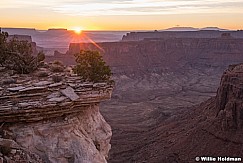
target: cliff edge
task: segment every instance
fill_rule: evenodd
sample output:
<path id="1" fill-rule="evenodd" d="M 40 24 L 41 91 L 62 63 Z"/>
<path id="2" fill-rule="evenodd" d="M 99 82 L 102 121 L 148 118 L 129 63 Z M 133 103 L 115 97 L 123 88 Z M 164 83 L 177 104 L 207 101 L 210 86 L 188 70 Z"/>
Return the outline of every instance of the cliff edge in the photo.
<path id="1" fill-rule="evenodd" d="M 232 161 L 241 162 L 243 158 L 243 153 L 242 149 L 243 145 L 242 136 L 243 120 L 242 101 L 243 93 L 242 89 L 243 79 L 243 64 L 239 64 L 235 65 L 232 65 L 226 70 L 222 76 L 220 85 L 217 91 L 217 95 L 198 105 L 190 107 L 175 108 L 177 111 L 170 117 L 160 122 L 155 126 L 147 131 L 139 135 L 138 144 L 144 144 L 140 146 L 137 146 L 136 154 L 131 156 L 130 160 L 135 160 L 138 162 L 149 162 L 153 163 L 160 162 L 168 163 L 173 162 L 177 162 L 184 163 L 201 161 L 212 162 L 228 162 Z M 162 111 L 161 116 L 164 114 Z"/>
<path id="2" fill-rule="evenodd" d="M 0 83 L 0 151 L 0 162 L 31 162 L 72 163 L 107 162 L 108 154 L 111 147 L 110 142 L 112 133 L 111 128 L 106 122 L 99 111 L 99 102 L 110 99 L 113 87 L 110 83 L 87 83 L 81 82 L 80 78 L 72 73 L 71 67 L 63 67 L 63 71 L 59 72 L 52 71 L 52 64 L 47 64 L 37 72 L 29 75 L 18 75 L 1 68 Z"/>

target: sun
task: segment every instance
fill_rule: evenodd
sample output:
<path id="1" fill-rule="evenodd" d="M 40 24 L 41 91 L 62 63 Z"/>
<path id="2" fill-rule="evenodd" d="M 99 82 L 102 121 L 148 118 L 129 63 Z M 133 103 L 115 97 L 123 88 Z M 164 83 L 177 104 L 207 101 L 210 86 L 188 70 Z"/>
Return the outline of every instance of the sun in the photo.
<path id="1" fill-rule="evenodd" d="M 82 32 L 82 28 L 80 27 L 75 27 L 71 29 L 77 34 L 80 34 Z"/>

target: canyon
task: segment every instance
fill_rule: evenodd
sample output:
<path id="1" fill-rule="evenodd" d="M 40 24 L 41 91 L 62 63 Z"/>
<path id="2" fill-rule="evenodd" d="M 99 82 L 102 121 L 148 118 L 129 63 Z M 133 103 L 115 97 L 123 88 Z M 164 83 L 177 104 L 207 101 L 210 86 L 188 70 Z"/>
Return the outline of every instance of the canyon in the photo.
<path id="1" fill-rule="evenodd" d="M 243 39 L 239 38 L 229 37 L 224 34 L 217 38 L 179 38 L 147 39 L 139 41 L 126 41 L 106 43 L 90 43 L 70 44 L 68 52 L 64 55 L 57 55 L 53 58 L 46 58 L 49 60 L 57 59 L 62 61 L 67 64 L 73 64 L 75 61 L 72 55 L 82 50 L 96 50 L 100 51 L 106 61 L 111 67 L 113 71 L 113 78 L 116 82 L 111 101 L 102 104 L 103 108 L 101 112 L 112 128 L 113 134 L 111 141 L 112 147 L 110 153 L 109 162 L 114 163 L 125 162 L 195 162 L 195 157 L 209 155 L 209 156 L 222 155 L 239 157 L 242 156 L 241 150 L 229 142 L 230 149 L 222 149 L 222 145 L 231 140 L 229 134 L 224 137 L 220 137 L 217 133 L 224 135 L 224 130 L 218 127 L 211 127 L 218 114 L 215 106 L 219 105 L 224 99 L 219 102 L 215 102 L 214 95 L 218 97 L 217 90 L 220 85 L 221 89 L 220 79 L 228 65 L 241 63 L 243 60 Z M 208 142 L 206 145 L 202 142 Z"/>
<path id="2" fill-rule="evenodd" d="M 112 70 L 115 83 L 114 89 L 107 85 L 87 83 L 74 85 L 75 77 L 70 76 L 66 78 L 62 85 L 56 84 L 62 90 L 73 88 L 82 100 L 76 103 L 71 100 L 67 104 L 67 108 L 62 106 L 69 98 L 62 93 L 52 94 L 51 99 L 61 104 L 61 111 L 54 106 L 44 107 L 48 112 L 44 113 L 30 112 L 37 117 L 28 116 L 21 118 L 17 118 L 21 111 L 14 113 L 10 110 L 9 115 L 1 116 L 5 121 L 10 114 L 12 122 L 22 122 L 14 126 L 6 126 L 5 131 L 16 137 L 12 143 L 26 147 L 22 150 L 36 160 L 39 158 L 53 162 L 63 160 L 74 162 L 83 158 L 89 161 L 106 162 L 106 158 L 109 163 L 138 162 L 147 162 L 151 163 L 166 162 L 195 162 L 195 158 L 203 156 L 243 157 L 241 135 L 242 137 L 242 111 L 241 107 L 242 89 L 242 79 L 243 43 L 243 39 L 229 32 L 208 31 L 203 37 L 197 37 L 185 36 L 179 31 L 177 37 L 156 37 L 144 38 L 143 32 L 134 34 L 142 39 L 128 38 L 118 42 L 71 43 L 66 54 L 57 53 L 53 56 L 46 56 L 46 62 L 62 61 L 66 65 L 75 65 L 75 59 L 73 55 L 81 50 L 98 50 Z M 86 101 L 83 97 L 93 95 L 94 99 Z M 82 146 L 78 142 L 83 142 L 83 136 L 89 140 Z M 60 146 L 54 143 L 49 148 L 48 143 L 61 141 Z M 101 102 L 99 111 L 98 103 L 111 97 L 111 101 Z M 97 90 L 101 89 L 105 94 L 97 95 Z M 22 85 L 21 90 L 16 91 L 24 92 L 26 86 Z M 13 105 L 26 106 L 15 101 Z M 29 107 L 39 104 L 32 101 Z M 93 161 L 91 158 L 90 152 L 96 156 Z M 44 88 L 52 84 L 44 82 Z M 3 107 L 7 104 L 13 106 L 6 100 Z M 41 93 L 45 93 L 45 89 L 40 88 Z M 30 144 L 35 144 L 34 148 L 30 148 Z M 11 87 L 13 92 L 18 88 Z M 72 155 L 78 151 L 79 155 Z M 232 33 L 239 33 L 242 31 L 236 31 Z M 77 138 L 77 133 L 82 135 Z M 69 141 L 74 139 L 74 144 Z M 53 134 L 61 132 L 65 134 Z M 79 144 L 72 150 L 75 144 Z M 69 107 L 73 108 L 71 113 Z M 9 139 L 7 135 L 4 139 Z M 85 151 L 80 152 L 80 148 Z M 27 140 L 28 136 L 32 138 Z"/>
<path id="3" fill-rule="evenodd" d="M 146 39 L 154 39 L 173 38 L 219 38 L 221 35 L 226 33 L 231 36 L 235 38 L 243 38 L 243 31 L 241 30 L 233 31 L 220 29 L 218 28 L 206 28 L 199 30 L 198 28 L 197 30 L 193 29 L 187 29 L 184 31 L 183 32 L 183 28 L 172 28 L 170 31 L 170 29 L 163 31 L 156 31 L 158 30 L 147 32 L 130 32 L 123 36 L 122 41 L 140 41 Z"/>

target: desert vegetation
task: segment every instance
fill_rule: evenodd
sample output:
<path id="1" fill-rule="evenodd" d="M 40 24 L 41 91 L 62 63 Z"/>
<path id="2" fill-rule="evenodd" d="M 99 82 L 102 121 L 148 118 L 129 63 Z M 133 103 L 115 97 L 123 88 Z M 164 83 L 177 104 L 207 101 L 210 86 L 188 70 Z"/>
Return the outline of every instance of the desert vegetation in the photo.
<path id="1" fill-rule="evenodd" d="M 23 74 L 27 74 L 32 72 L 36 70 L 41 63 L 45 58 L 44 52 L 40 52 L 36 55 L 38 56 L 33 56 L 33 52 L 31 44 L 27 41 L 21 41 L 15 38 L 8 40 L 8 33 L 0 31 L 0 65 L 7 68 L 8 69 L 16 71 L 18 73 Z"/>
<path id="2" fill-rule="evenodd" d="M 77 64 L 74 68 L 74 72 L 78 74 L 84 81 L 99 82 L 105 81 L 109 81 L 112 75 L 110 67 L 107 65 L 106 64 L 101 55 L 98 51 L 82 50 L 81 49 L 80 53 L 75 54 Z"/>
<path id="3" fill-rule="evenodd" d="M 51 64 L 51 68 L 52 72 L 56 73 L 61 72 L 65 71 L 64 70 L 64 64 L 60 61 L 56 60 Z"/>

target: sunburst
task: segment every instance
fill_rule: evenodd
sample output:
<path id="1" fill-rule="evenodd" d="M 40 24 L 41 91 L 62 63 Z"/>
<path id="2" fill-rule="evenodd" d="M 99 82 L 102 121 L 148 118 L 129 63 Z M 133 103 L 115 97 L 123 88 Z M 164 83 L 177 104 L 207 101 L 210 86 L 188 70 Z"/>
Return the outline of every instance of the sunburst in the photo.
<path id="1" fill-rule="evenodd" d="M 71 29 L 77 34 L 81 34 L 82 32 L 82 28 L 80 27 L 75 27 Z"/>

